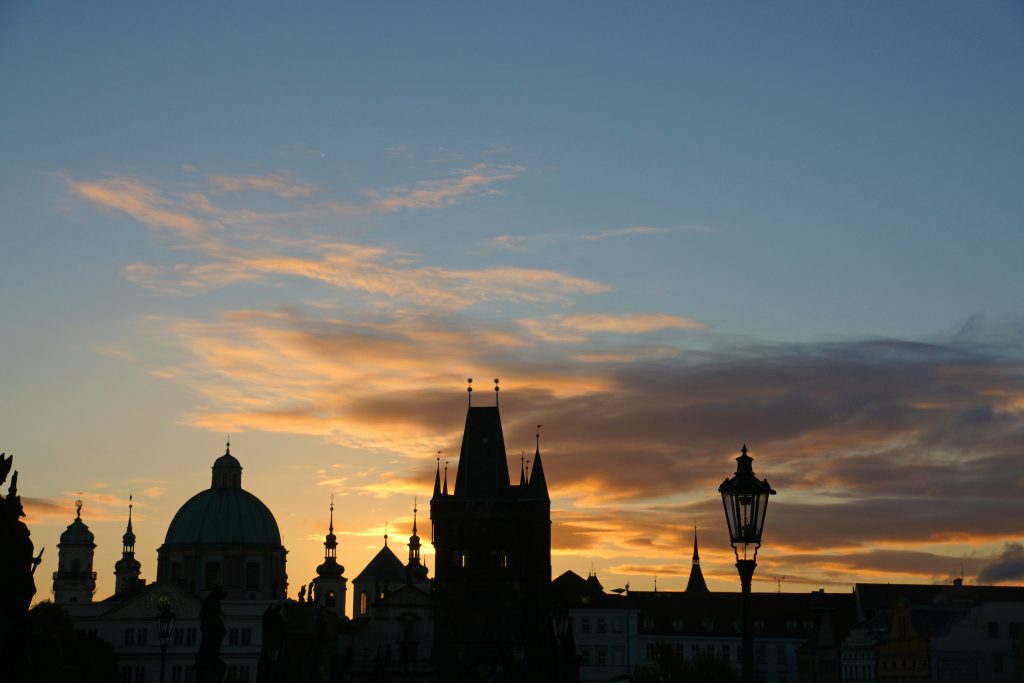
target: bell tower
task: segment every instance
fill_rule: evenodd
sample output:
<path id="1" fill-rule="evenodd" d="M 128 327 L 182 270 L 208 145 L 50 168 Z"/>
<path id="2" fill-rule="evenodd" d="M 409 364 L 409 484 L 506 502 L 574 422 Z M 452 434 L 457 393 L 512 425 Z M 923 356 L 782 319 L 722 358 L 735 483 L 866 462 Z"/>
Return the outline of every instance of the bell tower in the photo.
<path id="1" fill-rule="evenodd" d="M 82 500 L 75 501 L 76 509 L 76 517 L 61 535 L 58 545 L 58 570 L 53 573 L 53 589 L 55 604 L 71 603 L 91 603 L 96 585 L 96 573 L 93 569 L 94 552 L 96 547 L 93 534 L 81 519 Z"/>

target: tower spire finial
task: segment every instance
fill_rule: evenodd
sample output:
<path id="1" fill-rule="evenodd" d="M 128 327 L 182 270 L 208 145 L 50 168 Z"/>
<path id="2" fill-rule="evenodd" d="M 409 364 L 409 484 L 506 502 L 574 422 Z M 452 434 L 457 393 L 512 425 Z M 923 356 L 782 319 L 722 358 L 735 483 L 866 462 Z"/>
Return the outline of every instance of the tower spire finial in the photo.
<path id="1" fill-rule="evenodd" d="M 329 528 L 329 532 L 333 534 L 333 521 L 334 499 L 334 494 L 332 491 L 330 499 L 330 515 Z"/>
<path id="2" fill-rule="evenodd" d="M 448 491 L 447 472 L 449 462 L 450 461 L 446 460 L 444 468 L 444 474 L 443 489 L 442 493 L 446 496 L 448 495 Z"/>
<path id="3" fill-rule="evenodd" d="M 469 408 L 473 404 L 471 403 L 472 395 L 472 378 L 467 378 L 467 404 Z"/>
<path id="4" fill-rule="evenodd" d="M 80 519 L 81 513 L 81 509 L 83 505 L 82 496 L 83 492 L 78 490 L 78 497 L 75 502 L 76 512 L 76 519 Z"/>
<path id="5" fill-rule="evenodd" d="M 385 547 L 387 547 L 388 541 L 388 523 L 386 520 L 385 524 L 384 543 Z"/>
<path id="6" fill-rule="evenodd" d="M 418 498 L 414 496 L 414 512 L 413 531 L 413 535 L 417 535 L 417 518 Z"/>
<path id="7" fill-rule="evenodd" d="M 499 403 L 499 378 L 494 378 L 495 403 L 496 408 Z"/>
<path id="8" fill-rule="evenodd" d="M 225 454 L 230 455 L 230 435 L 228 435 L 226 442 L 226 449 Z"/>

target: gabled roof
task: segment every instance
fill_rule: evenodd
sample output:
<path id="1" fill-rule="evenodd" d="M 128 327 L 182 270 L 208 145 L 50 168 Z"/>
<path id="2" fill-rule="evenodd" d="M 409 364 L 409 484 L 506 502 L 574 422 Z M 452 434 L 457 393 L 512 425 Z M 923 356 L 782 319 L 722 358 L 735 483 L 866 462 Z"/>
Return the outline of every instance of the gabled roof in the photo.
<path id="1" fill-rule="evenodd" d="M 406 581 L 406 570 L 404 565 L 386 544 L 374 557 L 352 583 L 371 582 L 379 582 L 383 583 L 402 582 Z"/>

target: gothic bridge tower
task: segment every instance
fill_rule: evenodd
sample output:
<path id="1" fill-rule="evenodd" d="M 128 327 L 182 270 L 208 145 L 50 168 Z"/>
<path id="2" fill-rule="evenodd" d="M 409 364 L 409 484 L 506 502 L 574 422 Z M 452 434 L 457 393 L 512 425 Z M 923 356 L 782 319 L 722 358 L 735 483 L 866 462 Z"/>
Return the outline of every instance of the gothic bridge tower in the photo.
<path id="1" fill-rule="evenodd" d="M 447 492 L 447 473 L 442 487 L 439 462 L 431 505 L 435 562 L 435 657 L 443 680 L 475 679 L 517 670 L 532 680 L 545 680 L 544 667 L 550 655 L 551 611 L 548 601 L 551 572 L 550 542 L 551 538 L 550 501 L 539 449 L 539 432 L 530 478 L 522 464 L 518 486 L 511 484 L 498 406 L 468 408 L 453 492 Z"/>

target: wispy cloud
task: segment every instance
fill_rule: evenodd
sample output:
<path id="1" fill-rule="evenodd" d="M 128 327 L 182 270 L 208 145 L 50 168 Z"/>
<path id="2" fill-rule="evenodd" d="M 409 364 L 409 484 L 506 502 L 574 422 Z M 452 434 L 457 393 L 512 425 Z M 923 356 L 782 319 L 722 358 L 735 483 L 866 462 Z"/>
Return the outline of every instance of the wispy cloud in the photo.
<path id="1" fill-rule="evenodd" d="M 585 341 L 589 335 L 601 333 L 627 335 L 637 335 L 663 330 L 704 329 L 703 324 L 689 318 L 664 314 L 631 314 L 615 315 L 599 313 L 582 313 L 570 315 L 556 315 L 541 319 L 526 319 L 520 323 L 535 336 L 546 341 L 557 343 L 577 343 Z"/>
<path id="2" fill-rule="evenodd" d="M 265 175 L 212 175 L 207 179 L 213 193 L 226 193 L 252 191 L 263 192 L 269 192 L 285 199 L 305 198 L 312 197 L 318 190 L 316 185 L 298 181 L 289 174 L 284 172 L 278 172 Z"/>
<path id="3" fill-rule="evenodd" d="M 151 227 L 167 228 L 192 236 L 203 229 L 203 223 L 188 212 L 184 211 L 179 203 L 166 196 L 154 187 L 137 179 L 128 177 L 117 177 L 104 180 L 91 182 L 83 181 L 72 181 L 71 188 L 74 193 L 101 208 L 120 211 Z"/>
<path id="4" fill-rule="evenodd" d="M 665 228 L 646 226 L 632 226 L 623 228 L 604 230 L 594 233 L 583 235 L 581 239 L 595 241 L 639 235 L 644 235 L 661 234 L 669 231 Z"/>
<path id="5" fill-rule="evenodd" d="M 514 179 L 523 174 L 524 168 L 517 166 L 490 166 L 483 164 L 478 164 L 471 167 L 455 171 L 452 178 L 420 181 L 410 186 L 400 186 L 377 192 L 368 192 L 373 199 L 373 208 L 383 213 L 390 213 L 402 210 L 412 210 L 435 209 L 464 202 L 471 198 L 495 194 L 497 190 L 491 186 L 497 183 Z"/>

